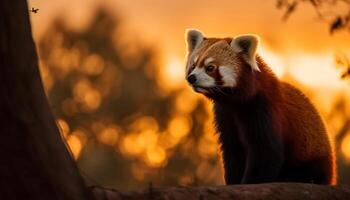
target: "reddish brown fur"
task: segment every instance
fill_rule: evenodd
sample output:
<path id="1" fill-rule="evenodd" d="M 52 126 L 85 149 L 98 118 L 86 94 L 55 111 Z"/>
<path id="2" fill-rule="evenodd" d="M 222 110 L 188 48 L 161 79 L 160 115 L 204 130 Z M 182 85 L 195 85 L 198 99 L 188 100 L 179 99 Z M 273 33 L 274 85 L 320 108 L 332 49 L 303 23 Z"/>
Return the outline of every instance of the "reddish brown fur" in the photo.
<path id="1" fill-rule="evenodd" d="M 260 72 L 254 71 L 245 61 L 240 53 L 237 54 L 225 52 L 228 55 L 226 59 L 233 59 L 236 66 L 239 66 L 236 72 L 238 75 L 237 85 L 233 88 L 223 90 L 226 94 L 211 92 L 204 94 L 209 98 L 213 100 L 216 105 L 220 104 L 229 106 L 227 110 L 237 110 L 233 106 L 243 107 L 249 102 L 254 100 L 258 95 L 262 96 L 267 103 L 268 109 L 271 113 L 265 117 L 272 121 L 272 132 L 277 135 L 276 137 L 281 138 L 283 145 L 283 165 L 280 174 L 274 181 L 295 181 L 306 182 L 311 181 L 308 176 L 302 177 L 303 173 L 312 173 L 315 169 L 319 169 L 319 174 L 315 173 L 316 178 L 315 182 L 326 184 L 336 184 L 336 168 L 334 152 L 325 127 L 320 116 L 308 98 L 301 92 L 290 84 L 278 80 L 270 69 L 258 55 L 256 58 Z M 198 48 L 194 50 L 193 55 L 199 55 L 197 66 L 202 67 L 204 61 L 210 54 L 207 49 L 214 44 L 221 42 L 231 43 L 231 38 L 220 39 L 214 38 L 205 38 Z M 220 131 L 227 131 L 231 127 L 225 128 L 226 124 L 234 122 L 225 122 L 225 118 L 236 118 L 229 113 L 216 110 L 216 115 L 225 115 L 216 121 Z M 225 146 L 225 140 L 231 140 L 230 136 L 226 136 L 221 135 L 223 154 L 225 154 L 225 149 L 232 148 L 229 146 Z M 216 71 L 209 75 L 217 80 L 221 80 L 220 74 Z M 231 172 L 231 166 L 226 166 L 229 161 L 224 158 L 226 174 Z M 232 181 L 226 178 L 227 184 L 242 183 L 235 180 Z M 237 124 L 238 131 L 244 126 Z M 222 54 L 219 48 L 215 53 Z M 215 65 L 220 66 L 217 62 Z"/>
<path id="2" fill-rule="evenodd" d="M 273 119 L 276 132 L 282 137 L 285 145 L 285 157 L 288 165 L 296 166 L 300 163 L 307 162 L 311 160 L 320 160 L 319 164 L 319 168 L 323 169 L 330 174 L 329 184 L 336 184 L 336 165 L 334 152 L 328 135 L 326 129 L 320 116 L 308 98 L 296 88 L 289 84 L 278 80 L 271 70 L 261 58 L 257 55 L 257 61 L 261 72 L 256 72 L 251 75 L 251 69 L 245 67 L 241 72 L 237 87 L 243 92 L 240 94 L 245 94 L 244 98 L 248 99 L 261 91 L 267 98 L 273 108 L 275 114 Z"/>
<path id="3" fill-rule="evenodd" d="M 195 63 L 192 64 L 193 67 L 201 68 L 205 67 L 204 63 L 207 58 L 212 54 L 221 55 L 225 54 L 225 55 L 228 59 L 233 56 L 233 52 L 227 51 L 228 48 L 230 48 L 229 44 L 232 40 L 232 38 L 216 39 L 218 38 L 204 38 L 204 40 L 200 46 L 199 48 L 195 49 L 193 55 L 197 55 L 198 57 Z M 218 69 L 220 65 L 221 67 L 220 59 L 215 59 L 210 63 L 215 66 L 215 70 L 207 75 L 211 76 L 220 86 L 223 82 L 222 81 L 222 77 Z M 190 69 L 188 73 L 189 73 L 193 70 L 191 69 Z"/>

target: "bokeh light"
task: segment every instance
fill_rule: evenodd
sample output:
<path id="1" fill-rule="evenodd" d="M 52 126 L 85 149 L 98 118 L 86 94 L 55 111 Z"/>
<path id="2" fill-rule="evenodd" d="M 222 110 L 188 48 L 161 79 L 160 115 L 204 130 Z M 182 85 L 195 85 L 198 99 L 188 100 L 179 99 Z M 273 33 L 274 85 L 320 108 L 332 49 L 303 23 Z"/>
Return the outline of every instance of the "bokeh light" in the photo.
<path id="1" fill-rule="evenodd" d="M 142 188 L 150 182 L 159 185 L 206 185 L 223 184 L 222 171 L 219 155 L 219 148 L 213 122 L 212 104 L 188 86 L 185 80 L 185 56 L 184 29 L 194 27 L 203 30 L 205 34 L 216 37 L 233 36 L 244 33 L 255 33 L 261 36 L 261 42 L 258 53 L 272 69 L 278 77 L 300 88 L 318 108 L 336 145 L 340 174 L 343 183 L 350 183 L 350 139 L 349 132 L 350 110 L 348 99 L 350 99 L 349 82 L 340 80 L 339 71 L 334 64 L 334 49 L 349 51 L 349 35 L 330 36 L 319 23 L 304 21 L 310 17 L 307 10 L 296 16 L 292 22 L 282 23 L 272 0 L 262 4 L 259 0 L 239 1 L 223 1 L 219 4 L 211 1 L 191 2 L 182 0 L 170 2 L 157 0 L 151 4 L 146 1 L 104 1 L 104 3 L 94 0 L 89 3 L 80 1 L 55 0 L 48 2 L 29 1 L 40 8 L 40 15 L 31 15 L 36 44 L 39 52 L 40 72 L 51 107 L 56 117 L 59 130 L 88 183 L 98 183 L 102 186 L 124 188 Z M 72 7 L 70 13 L 66 11 L 67 7 Z M 74 16 L 75 9 L 81 11 Z M 65 12 L 60 11 L 59 6 L 63 7 Z M 216 9 L 211 9 L 215 3 Z"/>
<path id="2" fill-rule="evenodd" d="M 349 161 L 350 163 L 350 134 L 347 134 L 343 140 L 341 144 L 341 148 L 342 152 L 344 155 L 348 163 Z"/>

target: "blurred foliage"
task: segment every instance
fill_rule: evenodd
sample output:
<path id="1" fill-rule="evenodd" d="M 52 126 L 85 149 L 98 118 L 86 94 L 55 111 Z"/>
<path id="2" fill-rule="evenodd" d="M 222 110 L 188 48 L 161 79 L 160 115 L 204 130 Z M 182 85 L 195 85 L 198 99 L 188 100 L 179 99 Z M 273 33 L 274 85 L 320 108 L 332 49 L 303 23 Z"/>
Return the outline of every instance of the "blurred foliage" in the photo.
<path id="1" fill-rule="evenodd" d="M 326 117 L 326 121 L 328 126 L 328 131 L 333 134 L 334 141 L 335 151 L 337 158 L 338 182 L 345 184 L 350 184 L 350 121 L 349 104 L 347 100 L 346 96 L 340 95 L 336 100 L 330 111 Z"/>
<path id="2" fill-rule="evenodd" d="M 174 80 L 170 73 L 164 73 L 165 68 L 162 64 L 160 55 L 155 46 L 148 46 L 138 39 L 137 35 L 126 30 L 120 20 L 100 7 L 89 25 L 81 30 L 70 30 L 59 16 L 51 25 L 38 43 L 41 73 L 49 100 L 62 134 L 78 164 L 82 174 L 90 184 L 119 188 L 146 188 L 151 181 L 155 185 L 215 185 L 223 183 L 220 163 L 217 153 L 218 149 L 212 123 L 212 115 L 210 103 L 187 87 L 169 87 Z M 334 104 L 326 106 L 325 119 L 331 133 L 335 133 L 338 156 L 339 174 L 342 183 L 350 183 L 349 163 L 350 159 L 349 108 L 346 99 L 341 95 Z M 317 94 L 310 92 L 306 94 L 317 103 Z M 297 86 L 297 82 L 288 80 Z"/>
<path id="3" fill-rule="evenodd" d="M 84 30 L 76 31 L 69 29 L 61 18 L 57 18 L 38 43 L 41 71 L 48 97 L 62 133 L 78 163 L 80 169 L 83 175 L 89 183 L 103 186 L 123 188 L 145 187 L 151 182 L 156 185 L 194 185 L 217 184 L 222 183 L 221 173 L 217 158 L 217 148 L 216 141 L 212 127 L 212 119 L 208 105 L 204 100 L 192 94 L 192 91 L 183 88 L 168 90 L 159 81 L 161 67 L 155 48 L 144 45 L 131 32 L 126 32 L 118 19 L 102 8 L 97 11 L 94 19 Z"/>
<path id="4" fill-rule="evenodd" d="M 340 54 L 335 55 L 335 61 L 338 68 L 342 69 L 341 76 L 342 80 L 343 79 L 350 77 L 350 61 L 348 57 L 346 55 L 342 54 L 338 53 Z"/>
<path id="5" fill-rule="evenodd" d="M 329 24 L 329 30 L 331 35 L 336 31 L 342 30 L 346 30 L 350 31 L 350 0 L 278 0 L 276 5 L 278 9 L 284 10 L 284 14 L 282 18 L 283 20 L 287 20 L 291 14 L 295 12 L 299 4 L 307 4 L 311 5 L 314 9 L 319 19 Z M 350 65 L 348 57 L 343 54 L 337 54 L 335 57 L 336 65 L 340 68 L 344 68 L 343 73 L 342 71 L 341 78 L 343 79 L 348 77 L 350 73 Z"/>
<path id="6" fill-rule="evenodd" d="M 289 18 L 291 14 L 295 12 L 299 4 L 307 4 L 311 5 L 314 9 L 319 19 L 328 23 L 329 25 L 329 30 L 332 35 L 335 31 L 347 29 L 350 32 L 350 0 L 277 0 L 277 8 L 281 9 L 285 11 L 283 18 L 285 21 Z M 344 8 L 346 9 L 339 9 Z"/>

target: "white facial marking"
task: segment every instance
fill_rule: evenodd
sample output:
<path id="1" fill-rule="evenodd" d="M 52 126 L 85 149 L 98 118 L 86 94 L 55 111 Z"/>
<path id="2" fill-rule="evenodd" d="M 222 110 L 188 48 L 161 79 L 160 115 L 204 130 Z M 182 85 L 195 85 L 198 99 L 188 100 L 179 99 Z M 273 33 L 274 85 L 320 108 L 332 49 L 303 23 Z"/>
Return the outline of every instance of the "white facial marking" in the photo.
<path id="1" fill-rule="evenodd" d="M 205 72 L 204 68 L 195 68 L 191 73 L 190 75 L 195 75 L 197 79 L 196 85 L 204 87 L 210 87 L 215 86 L 215 80 L 211 77 Z"/>
<path id="2" fill-rule="evenodd" d="M 208 58 L 204 61 L 205 66 L 206 65 L 207 66 L 210 62 L 214 61 L 214 58 L 210 57 Z"/>
<path id="3" fill-rule="evenodd" d="M 237 74 L 236 74 L 234 70 L 228 67 L 224 66 L 220 66 L 218 69 L 221 76 L 222 76 L 223 86 L 230 87 L 232 87 L 236 85 Z"/>

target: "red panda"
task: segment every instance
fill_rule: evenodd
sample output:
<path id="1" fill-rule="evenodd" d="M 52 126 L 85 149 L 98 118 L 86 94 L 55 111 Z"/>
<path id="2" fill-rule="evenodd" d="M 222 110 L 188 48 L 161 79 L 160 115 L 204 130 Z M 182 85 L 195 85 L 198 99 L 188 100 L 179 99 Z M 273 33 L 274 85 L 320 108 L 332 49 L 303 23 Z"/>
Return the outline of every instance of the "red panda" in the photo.
<path id="1" fill-rule="evenodd" d="M 224 171 L 224 177 L 226 184 L 248 184 L 270 182 L 298 182 L 322 184 L 336 184 L 336 168 L 334 152 L 325 127 L 319 114 L 308 98 L 300 91 L 291 85 L 279 80 L 256 52 L 259 41 L 258 37 L 254 35 L 244 35 L 233 38 L 205 38 L 199 30 L 188 30 L 186 34 L 188 52 L 186 68 L 186 78 L 188 82 L 195 91 L 203 94 L 213 102 L 214 119 L 221 149 Z"/>

